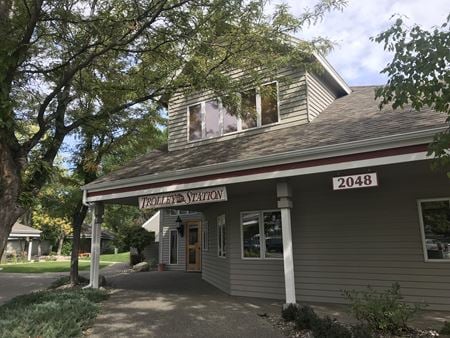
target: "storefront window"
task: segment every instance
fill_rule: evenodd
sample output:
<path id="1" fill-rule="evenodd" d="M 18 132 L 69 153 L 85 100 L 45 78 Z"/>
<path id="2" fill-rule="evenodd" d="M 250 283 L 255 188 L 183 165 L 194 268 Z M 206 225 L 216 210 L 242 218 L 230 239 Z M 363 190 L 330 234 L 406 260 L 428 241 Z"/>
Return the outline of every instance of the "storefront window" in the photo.
<path id="1" fill-rule="evenodd" d="M 283 254 L 281 213 L 278 209 L 271 211 L 243 212 L 241 216 L 242 246 L 242 258 L 282 258 Z"/>
<path id="2" fill-rule="evenodd" d="M 283 256 L 282 230 L 281 225 L 281 213 L 278 211 L 274 211 L 270 212 L 263 212 L 264 226 L 265 252 L 265 258 L 282 258 Z"/>
<path id="3" fill-rule="evenodd" d="M 426 260 L 445 260 L 450 261 L 449 246 L 450 248 L 450 199 L 444 199 L 446 200 L 422 201 L 420 202 L 421 214 L 421 223 L 423 236 L 425 256 Z"/>

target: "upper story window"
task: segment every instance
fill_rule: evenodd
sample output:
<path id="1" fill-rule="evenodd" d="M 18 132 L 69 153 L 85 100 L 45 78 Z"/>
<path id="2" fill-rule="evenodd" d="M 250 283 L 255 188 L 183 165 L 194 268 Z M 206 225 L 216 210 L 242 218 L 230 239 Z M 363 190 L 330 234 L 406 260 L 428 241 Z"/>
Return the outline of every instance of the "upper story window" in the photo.
<path id="1" fill-rule="evenodd" d="M 188 136 L 191 141 L 216 137 L 235 132 L 263 126 L 279 122 L 278 101 L 278 92 L 277 81 L 263 85 L 256 89 L 249 90 L 241 93 L 241 103 L 242 117 L 237 117 L 229 113 L 219 100 L 212 100 L 199 103 L 188 107 L 188 112 L 189 132 Z"/>

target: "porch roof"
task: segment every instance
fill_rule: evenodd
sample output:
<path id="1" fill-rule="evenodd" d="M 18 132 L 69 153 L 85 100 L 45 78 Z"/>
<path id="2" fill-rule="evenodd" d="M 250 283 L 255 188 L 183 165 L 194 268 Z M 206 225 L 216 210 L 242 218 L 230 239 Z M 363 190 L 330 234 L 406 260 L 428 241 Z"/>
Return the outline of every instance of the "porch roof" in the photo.
<path id="1" fill-rule="evenodd" d="M 289 126 L 285 128 L 248 135 L 243 134 L 239 137 L 219 142 L 196 143 L 194 147 L 178 150 L 159 149 L 151 152 L 128 163 L 121 168 L 102 177 L 90 184 L 83 187 L 84 190 L 101 189 L 125 184 L 127 180 L 144 176 L 175 175 L 181 171 L 198 169 L 210 166 L 222 166 L 228 163 L 262 159 L 273 155 L 294 153 L 304 150 L 310 150 L 341 145 L 343 150 L 352 144 L 372 140 L 380 140 L 402 135 L 402 140 L 408 139 L 409 134 L 412 140 L 419 133 L 427 135 L 427 143 L 431 140 L 432 135 L 438 131 L 447 127 L 445 114 L 439 113 L 429 109 L 416 111 L 409 107 L 395 110 L 387 106 L 380 110 L 374 96 L 375 86 L 352 87 L 352 93 L 336 100 L 310 123 L 301 125 Z"/>
<path id="2" fill-rule="evenodd" d="M 10 238 L 17 237 L 40 237 L 41 231 L 37 229 L 16 222 L 13 226 L 11 232 L 9 236 Z"/>

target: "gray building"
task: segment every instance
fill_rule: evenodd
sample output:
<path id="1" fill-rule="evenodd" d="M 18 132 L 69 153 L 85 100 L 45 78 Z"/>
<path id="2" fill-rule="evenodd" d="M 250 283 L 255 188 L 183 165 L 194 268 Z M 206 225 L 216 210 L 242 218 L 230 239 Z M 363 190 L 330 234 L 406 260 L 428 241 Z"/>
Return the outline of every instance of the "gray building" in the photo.
<path id="1" fill-rule="evenodd" d="M 342 289 L 363 289 L 368 285 L 383 289 L 398 281 L 407 301 L 426 302 L 430 309 L 450 310 L 450 254 L 450 183 L 445 173 L 431 170 L 431 159 L 427 155 L 427 147 L 436 133 L 447 128 L 444 115 L 430 110 L 415 111 L 409 107 L 397 111 L 387 106 L 380 110 L 374 98 L 375 87 L 348 87 L 343 80 L 323 58 L 317 57 L 324 71 L 316 74 L 288 68 L 260 86 L 241 92 L 243 114 L 240 118 L 230 115 L 218 99 L 209 93 L 173 97 L 169 105 L 169 141 L 167 149 L 160 149 L 84 187 L 85 202 L 96 204 L 99 218 L 104 203 L 121 203 L 162 210 L 159 234 L 159 261 L 169 269 L 201 272 L 203 279 L 230 294 L 235 295 L 283 299 L 287 302 L 345 302 Z"/>

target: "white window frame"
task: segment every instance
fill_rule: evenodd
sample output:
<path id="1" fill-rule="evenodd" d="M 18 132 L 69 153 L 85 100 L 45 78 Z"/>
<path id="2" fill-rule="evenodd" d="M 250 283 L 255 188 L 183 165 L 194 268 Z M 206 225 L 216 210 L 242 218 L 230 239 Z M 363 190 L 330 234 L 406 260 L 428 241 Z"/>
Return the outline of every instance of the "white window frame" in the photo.
<path id="1" fill-rule="evenodd" d="M 256 126 L 251 128 L 242 129 L 242 121 L 241 117 L 237 116 L 237 130 L 232 132 L 224 133 L 224 118 L 225 110 L 221 100 L 216 98 L 205 99 L 205 100 L 188 105 L 186 110 L 187 118 L 187 141 L 191 143 L 220 138 L 219 137 L 231 135 L 261 128 L 269 127 L 280 123 L 281 119 L 280 112 L 279 87 L 279 81 L 271 81 L 262 84 L 256 88 L 256 103 L 257 122 Z M 271 124 L 262 125 L 261 100 L 260 87 L 272 84 L 275 83 L 277 93 L 276 97 L 277 101 L 277 122 L 269 123 Z M 218 101 L 219 105 L 219 136 L 217 136 L 206 138 L 206 102 L 210 101 Z M 201 120 L 201 139 L 190 140 L 190 109 L 188 108 L 200 104 L 201 108 L 200 112 Z"/>
<path id="2" fill-rule="evenodd" d="M 421 204 L 423 202 L 429 202 L 448 201 L 450 205 L 450 197 L 441 197 L 443 198 L 439 198 L 419 199 L 417 200 L 417 204 L 419 217 L 419 221 L 420 231 L 422 242 L 422 247 L 424 259 L 424 262 L 441 263 L 450 263 L 450 259 L 429 259 L 428 256 L 426 246 L 426 242 L 424 226 L 423 221 L 423 216 Z"/>
<path id="3" fill-rule="evenodd" d="M 227 256 L 227 251 L 226 249 L 224 254 L 224 234 L 226 237 L 226 218 L 225 214 L 224 214 L 217 216 L 217 256 L 220 258 L 226 258 Z M 219 221 L 219 220 L 222 216 L 224 221 L 222 225 Z M 220 239 L 221 237 L 221 241 L 219 241 L 219 233 L 221 234 Z M 225 240 L 225 246 L 227 243 L 226 238 Z"/>
<path id="4" fill-rule="evenodd" d="M 179 234 L 177 229 L 169 229 L 169 254 L 168 265 L 178 265 L 179 259 L 179 249 L 178 251 L 179 245 Z M 176 232 L 177 243 L 176 250 L 176 263 L 171 263 L 171 258 L 172 242 L 172 238 L 171 234 L 172 232 Z"/>
<path id="5" fill-rule="evenodd" d="M 280 209 L 268 209 L 264 210 L 254 210 L 244 211 L 240 212 L 240 230 L 241 252 L 241 259 L 244 260 L 283 260 L 283 257 L 265 257 L 266 251 L 266 247 L 264 229 L 264 221 L 263 214 L 267 212 L 278 212 L 282 213 Z M 259 213 L 259 224 L 260 246 L 260 257 L 245 257 L 244 254 L 243 228 L 242 218 L 245 213 Z M 284 246 L 283 249 L 284 252 Z"/>

